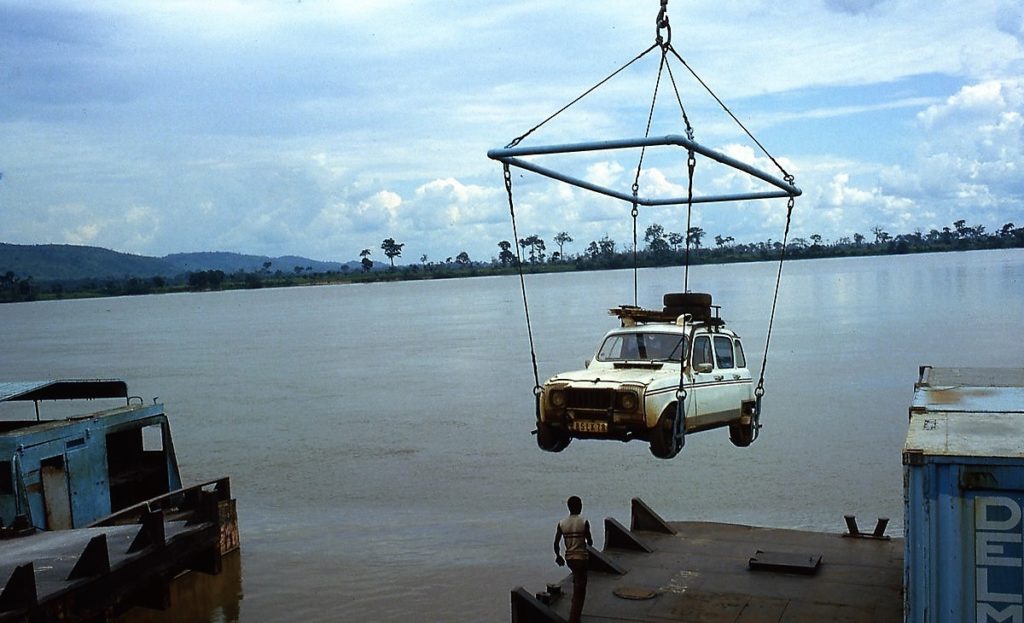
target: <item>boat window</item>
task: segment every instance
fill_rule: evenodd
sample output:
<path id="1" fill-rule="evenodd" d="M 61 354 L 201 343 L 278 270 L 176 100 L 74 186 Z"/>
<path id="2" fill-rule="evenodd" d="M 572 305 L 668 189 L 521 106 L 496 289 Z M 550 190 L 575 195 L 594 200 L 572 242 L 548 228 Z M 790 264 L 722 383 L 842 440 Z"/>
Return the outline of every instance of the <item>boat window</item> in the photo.
<path id="1" fill-rule="evenodd" d="M 694 346 L 691 365 L 695 366 L 706 363 L 714 364 L 711 344 L 710 339 L 706 336 L 700 336 L 694 339 Z"/>
<path id="2" fill-rule="evenodd" d="M 715 336 L 714 341 L 715 351 L 720 369 L 730 369 L 734 367 L 734 362 L 732 340 L 724 336 Z"/>
<path id="3" fill-rule="evenodd" d="M 735 350 L 736 368 L 746 368 L 747 364 L 745 358 L 742 345 L 740 340 L 736 339 L 734 342 Z"/>
<path id="4" fill-rule="evenodd" d="M 108 433 L 106 437 L 107 457 L 107 469 L 110 487 L 111 510 L 116 511 L 167 492 L 169 483 L 169 459 L 160 437 L 160 449 L 152 449 L 152 439 L 145 439 L 152 434 L 143 433 L 147 429 L 159 432 L 161 428 L 160 424 L 144 426 L 131 426 Z"/>
<path id="5" fill-rule="evenodd" d="M 651 332 L 617 334 L 609 336 L 602 345 L 597 357 L 599 361 L 645 360 L 680 362 L 685 349 L 686 337 L 678 334 Z"/>
<path id="6" fill-rule="evenodd" d="M 12 464 L 10 461 L 0 461 L 0 495 L 10 494 L 14 493 L 13 483 Z"/>
<path id="7" fill-rule="evenodd" d="M 159 451 L 163 451 L 163 433 L 161 424 L 148 425 L 142 429 L 142 448 L 144 452 Z"/>

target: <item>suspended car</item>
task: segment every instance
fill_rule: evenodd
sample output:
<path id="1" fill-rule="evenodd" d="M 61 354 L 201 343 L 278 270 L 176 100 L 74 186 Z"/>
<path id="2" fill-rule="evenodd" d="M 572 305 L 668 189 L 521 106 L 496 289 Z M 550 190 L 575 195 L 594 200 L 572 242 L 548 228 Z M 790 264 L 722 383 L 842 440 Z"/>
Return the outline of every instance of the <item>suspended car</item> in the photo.
<path id="1" fill-rule="evenodd" d="M 661 0 L 654 44 L 533 127 L 499 148 L 487 151 L 489 158 L 501 162 L 513 233 L 518 238 L 512 167 L 622 201 L 632 207 L 634 304 L 611 311 L 621 319 L 622 327 L 608 333 L 586 369 L 556 375 L 541 386 L 522 261 L 517 245 L 516 258 L 532 360 L 538 443 L 542 449 L 558 453 L 575 438 L 648 440 L 652 454 L 663 459 L 677 455 L 689 433 L 727 427 L 733 444 L 747 447 L 758 435 L 768 351 L 795 200 L 802 192 L 793 177 L 674 49 L 666 0 Z M 692 222 L 695 206 L 785 198 L 786 206 L 785 224 L 759 379 L 754 387 L 739 337 L 725 326 L 708 294 L 674 293 L 665 295 L 661 311 L 637 308 L 638 256 L 637 234 L 640 209 L 685 206 L 685 243 L 682 288 L 688 291 Z M 661 55 L 643 137 L 606 138 L 559 144 L 526 145 L 522 142 L 656 49 Z M 672 65 L 682 66 L 778 171 L 771 173 L 697 142 Z M 677 184 L 650 184 L 642 176 L 648 150 L 685 151 L 686 179 Z M 581 154 L 602 154 L 616 162 L 630 153 L 637 156 L 635 174 L 602 183 L 578 174 Z M 652 134 L 660 86 L 670 84 L 675 104 L 684 134 Z M 695 173 L 699 160 L 728 175 L 722 178 L 739 182 L 731 188 L 696 181 Z"/>
<path id="2" fill-rule="evenodd" d="M 621 327 L 608 332 L 585 369 L 555 375 L 542 386 L 538 399 L 537 442 L 541 449 L 559 453 L 574 439 L 646 440 L 654 457 L 672 459 L 684 445 L 686 434 L 726 427 L 733 445 L 746 447 L 755 439 L 758 428 L 755 392 L 739 335 L 727 328 L 709 294 L 673 293 L 664 295 L 664 308 L 656 311 L 627 305 L 610 311 L 621 319 Z"/>

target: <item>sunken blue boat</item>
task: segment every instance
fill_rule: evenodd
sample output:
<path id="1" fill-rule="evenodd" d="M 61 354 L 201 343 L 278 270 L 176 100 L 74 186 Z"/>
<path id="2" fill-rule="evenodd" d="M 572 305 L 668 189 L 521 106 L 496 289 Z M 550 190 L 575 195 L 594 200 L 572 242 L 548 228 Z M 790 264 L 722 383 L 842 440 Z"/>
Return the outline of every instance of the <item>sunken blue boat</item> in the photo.
<path id="1" fill-rule="evenodd" d="M 187 570 L 219 575 L 226 555 L 239 549 L 236 507 L 227 477 L 183 487 L 164 405 L 129 396 L 126 384 L 119 380 L 52 380 L 35 382 L 0 383 L 0 623 L 94 621 L 139 605 L 163 609 L 171 607 L 170 581 Z M 82 401 L 99 401 L 93 408 L 82 411 Z"/>
<path id="2" fill-rule="evenodd" d="M 161 404 L 143 405 L 141 399 L 129 397 L 125 382 L 118 380 L 52 380 L 37 382 L 0 383 L 0 402 L 33 403 L 34 419 L 0 419 L 0 522 L 10 527 L 18 516 L 41 531 L 84 527 L 112 513 L 182 487 L 168 421 Z M 42 419 L 41 404 L 52 401 L 100 400 L 124 402 L 111 408 L 84 415 L 65 415 L 59 419 Z M 65 405 L 53 405 L 55 412 Z"/>

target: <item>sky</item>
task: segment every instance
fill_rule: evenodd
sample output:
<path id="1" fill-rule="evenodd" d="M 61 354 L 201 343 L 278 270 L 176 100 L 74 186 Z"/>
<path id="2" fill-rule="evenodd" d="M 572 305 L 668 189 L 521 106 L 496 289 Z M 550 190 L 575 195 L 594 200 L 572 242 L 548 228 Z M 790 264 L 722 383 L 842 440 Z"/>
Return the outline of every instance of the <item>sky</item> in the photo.
<path id="1" fill-rule="evenodd" d="M 510 143 L 654 43 L 659 1 L 277 0 L 40 0 L 0 0 L 0 242 L 81 244 L 146 255 L 210 250 L 350 262 L 364 249 L 383 262 L 382 240 L 389 237 L 405 245 L 398 263 L 441 262 L 464 251 L 474 260 L 488 262 L 513 235 L 501 166 L 485 153 Z M 891 234 L 941 229 L 960 219 L 992 232 L 1009 222 L 1024 226 L 1024 10 L 1018 1 L 809 0 L 728 2 L 670 0 L 672 47 L 768 150 L 762 153 L 673 56 L 661 78 L 649 134 L 685 134 L 679 101 L 700 144 L 778 176 L 771 155 L 804 192 L 796 201 L 791 236 L 835 241 L 880 227 Z M 513 168 L 513 193 L 519 238 L 536 233 L 553 250 L 556 233 L 569 233 L 568 255 L 607 235 L 622 249 L 632 241 L 632 205 Z M 655 50 L 523 140 L 523 146 L 634 138 L 644 136 L 661 57 Z M 747 242 L 782 239 L 785 199 L 699 204 L 689 216 L 707 234 Z M 640 155 L 634 149 L 546 157 L 536 160 L 550 168 L 629 193 Z M 659 146 L 646 152 L 638 184 L 643 197 L 686 195 L 685 151 Z M 762 189 L 749 177 L 700 156 L 693 174 L 696 195 Z M 641 235 L 654 222 L 673 233 L 686 231 L 686 207 L 641 208 L 636 220 Z"/>

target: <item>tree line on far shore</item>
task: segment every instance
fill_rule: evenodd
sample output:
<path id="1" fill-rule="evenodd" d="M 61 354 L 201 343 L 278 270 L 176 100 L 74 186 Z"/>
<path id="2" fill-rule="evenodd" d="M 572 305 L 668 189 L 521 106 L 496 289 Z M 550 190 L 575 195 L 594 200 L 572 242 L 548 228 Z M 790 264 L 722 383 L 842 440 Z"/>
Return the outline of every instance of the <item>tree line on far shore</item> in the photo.
<path id="1" fill-rule="evenodd" d="M 424 253 L 416 264 L 396 265 L 394 260 L 401 257 L 405 244 L 386 237 L 379 246 L 391 264 L 383 269 L 375 265 L 370 247 L 361 250 L 359 270 L 344 265 L 337 271 L 316 272 L 310 267 L 295 266 L 285 271 L 266 261 L 260 270 L 227 272 L 219 270 L 192 271 L 172 278 L 163 276 L 110 278 L 39 282 L 0 267 L 0 302 L 219 290 L 444 278 L 508 274 L 523 270 L 530 272 L 552 272 L 680 265 L 688 260 L 691 264 L 763 261 L 778 259 L 783 249 L 782 241 L 738 243 L 730 236 L 715 235 L 711 246 L 702 227 L 691 227 L 685 235 L 667 231 L 659 224 L 651 224 L 634 251 L 632 242 L 622 245 L 606 236 L 590 242 L 580 253 L 566 254 L 565 246 L 575 241 L 568 232 L 560 232 L 552 238 L 557 250 L 548 250 L 547 242 L 534 233 L 515 242 L 502 240 L 497 243 L 498 253 L 487 261 L 473 261 L 465 250 L 440 262 L 431 261 Z M 968 226 L 965 220 L 956 220 L 951 227 L 893 235 L 879 227 L 872 228 L 870 238 L 859 233 L 827 242 L 818 234 L 790 239 L 786 245 L 786 258 L 796 259 L 880 255 L 1024 247 L 1024 228 L 1008 223 L 989 233 L 983 225 Z"/>

